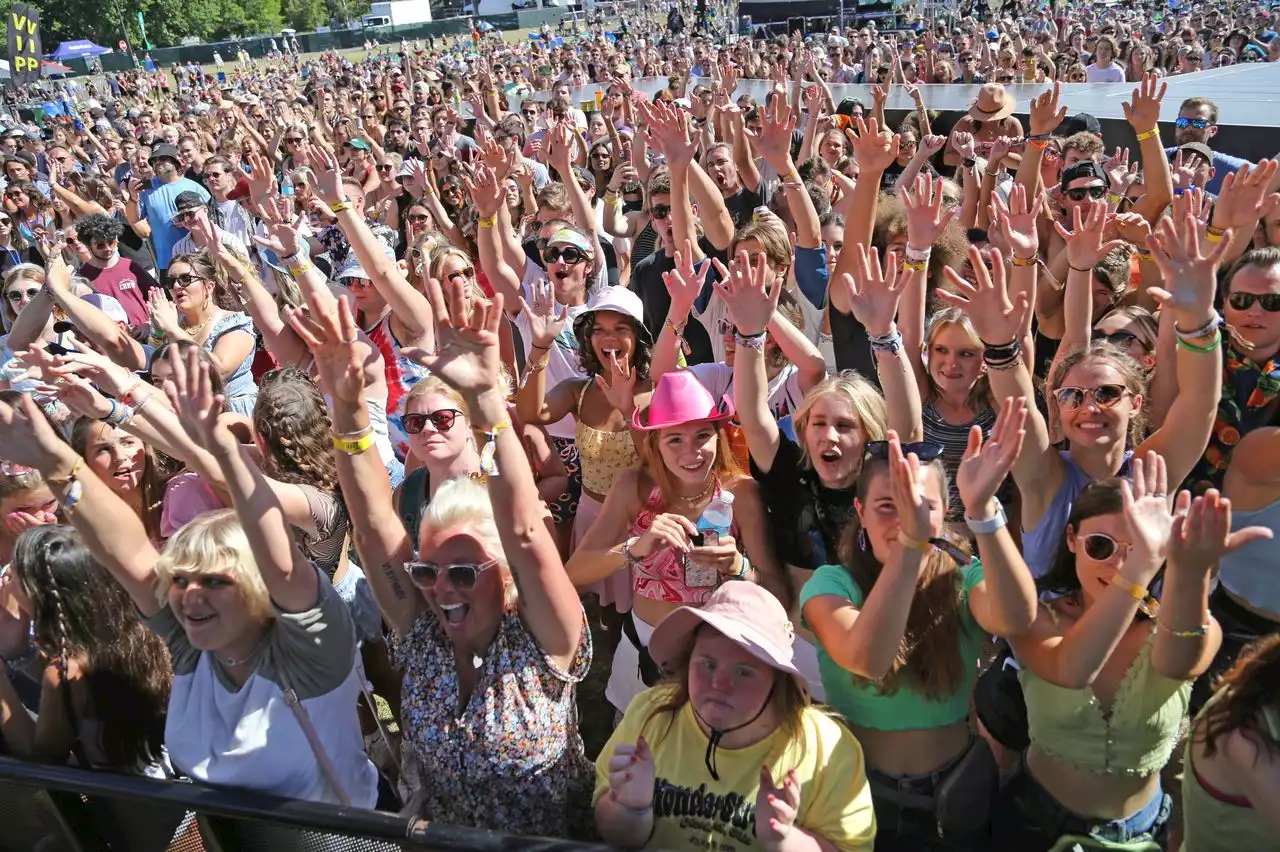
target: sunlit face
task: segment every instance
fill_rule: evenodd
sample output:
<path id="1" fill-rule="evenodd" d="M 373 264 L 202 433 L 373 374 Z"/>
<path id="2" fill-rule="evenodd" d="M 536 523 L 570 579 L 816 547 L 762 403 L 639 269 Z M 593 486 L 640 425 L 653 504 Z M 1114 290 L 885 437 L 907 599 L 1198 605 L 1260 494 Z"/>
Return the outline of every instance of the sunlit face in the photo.
<path id="1" fill-rule="evenodd" d="M 1141 409 L 1143 398 L 1127 390 L 1124 376 L 1120 371 L 1105 360 L 1095 358 L 1076 365 L 1067 372 L 1054 396 L 1059 398 L 1058 410 L 1063 432 L 1072 445 L 1104 447 L 1125 443 L 1130 422 Z M 1085 392 L 1082 403 L 1073 410 L 1062 404 L 1060 394 L 1064 388 L 1077 388 Z M 1125 389 L 1113 404 L 1098 404 L 1096 397 L 1099 389 L 1117 386 Z"/>
<path id="2" fill-rule="evenodd" d="M 405 416 L 408 423 L 416 428 L 418 420 L 423 423 L 420 431 L 408 433 L 410 452 L 420 460 L 446 464 L 456 459 L 474 445 L 468 421 L 456 401 L 442 394 L 431 393 L 412 397 L 406 403 Z"/>
<path id="3" fill-rule="evenodd" d="M 216 652 L 242 642 L 245 636 L 260 630 L 265 619 L 254 615 L 234 574 L 228 571 L 201 573 L 193 571 L 175 571 L 167 596 L 169 606 L 193 646 L 199 650 Z"/>
<path id="4" fill-rule="evenodd" d="M 941 325 L 931 335 L 928 352 L 928 366 L 929 374 L 938 390 L 944 394 L 967 395 L 983 373 L 983 347 L 970 336 L 961 325 L 949 322 Z"/>
<path id="5" fill-rule="evenodd" d="M 1207 143 L 1216 133 L 1218 129 L 1217 124 L 1208 124 L 1204 127 L 1198 128 L 1190 125 L 1175 128 L 1175 141 L 1179 147 L 1190 142 L 1198 142 Z M 1182 108 L 1179 112 L 1178 117 L 1201 122 L 1210 122 L 1213 110 L 1208 104 L 1200 104 L 1195 106 Z"/>
<path id="6" fill-rule="evenodd" d="M 175 307 L 180 312 L 186 314 L 203 308 L 213 296 L 214 283 L 203 278 L 184 262 L 176 262 L 169 267 L 169 274 L 172 284 L 172 295 Z"/>
<path id="7" fill-rule="evenodd" d="M 1154 342 L 1146 339 L 1146 333 L 1139 324 L 1129 317 L 1109 313 L 1096 323 L 1094 329 L 1095 335 L 1104 335 L 1109 337 L 1147 370 L 1151 369 L 1155 364 Z"/>
<path id="8" fill-rule="evenodd" d="M 696 421 L 660 430 L 658 445 L 662 461 L 668 472 L 681 482 L 690 485 L 702 485 L 712 473 L 718 451 L 717 430 L 714 424 L 708 421 Z"/>
<path id="9" fill-rule="evenodd" d="M 802 435 L 808 456 L 823 485 L 832 488 L 842 488 L 852 485 L 860 466 L 866 440 L 866 434 L 851 400 L 842 393 L 829 393 L 817 399 L 809 409 Z"/>
<path id="10" fill-rule="evenodd" d="M 868 483 L 865 502 L 856 500 L 854 505 L 870 546 L 877 560 L 883 563 L 888 562 L 892 544 L 898 541 L 900 526 L 898 510 L 894 498 L 888 466 L 881 464 Z M 945 484 L 936 464 L 922 465 L 918 482 L 919 494 L 930 509 L 930 529 L 939 530 L 943 523 L 947 506 L 947 497 Z"/>
<path id="11" fill-rule="evenodd" d="M 512 581 L 506 569 L 501 564 L 480 571 L 469 589 L 454 584 L 447 567 L 454 565 L 482 565 L 502 555 L 489 551 L 471 524 L 467 523 L 453 528 L 440 530 L 424 530 L 420 540 L 419 559 L 439 567 L 434 583 L 427 585 L 415 585 L 436 618 L 454 644 L 470 649 L 482 649 L 492 636 L 504 614 L 505 586 Z"/>
<path id="12" fill-rule="evenodd" d="M 597 359 L 608 371 L 612 356 L 620 362 L 633 367 L 636 344 L 636 337 L 632 318 L 614 311 L 601 310 L 593 312 L 593 318 L 590 333 L 590 343 Z"/>
<path id="13" fill-rule="evenodd" d="M 737 169 L 733 162 L 731 152 L 724 148 L 717 148 L 708 156 L 705 169 L 722 192 L 733 192 L 738 188 L 739 178 Z"/>
<path id="14" fill-rule="evenodd" d="M 1249 347 L 1252 358 L 1269 358 L 1280 349 L 1280 312 L 1266 311 L 1261 301 L 1253 298 L 1247 308 L 1241 309 L 1233 306 L 1233 300 L 1242 300 L 1242 294 L 1261 296 L 1280 293 L 1280 266 L 1263 267 L 1247 266 L 1238 270 L 1231 280 L 1229 294 L 1224 310 L 1225 318 L 1233 334 Z"/>
<path id="15" fill-rule="evenodd" d="M 140 486 L 146 465 L 145 446 L 140 439 L 107 423 L 98 423 L 91 427 L 86 444 L 84 457 L 88 467 L 119 496 L 138 490 Z"/>
<path id="16" fill-rule="evenodd" d="M 823 243 L 826 247 L 827 253 L 827 265 L 830 272 L 834 270 L 844 246 L 844 226 L 834 222 L 822 226 L 821 235 Z"/>
<path id="17" fill-rule="evenodd" d="M 42 288 L 42 283 L 15 276 L 4 288 L 4 296 L 7 308 L 12 311 L 14 316 L 20 314 L 40 292 Z"/>
<path id="18" fill-rule="evenodd" d="M 594 139 L 598 139 L 607 135 L 607 128 L 603 117 L 597 113 L 592 115 L 588 125 L 589 138 Z"/>
<path id="19" fill-rule="evenodd" d="M 820 156 L 832 167 L 844 157 L 846 148 L 843 136 L 839 131 L 830 131 L 824 135 L 819 148 Z"/>
<path id="20" fill-rule="evenodd" d="M 1122 515 L 1117 513 L 1092 517 L 1081 521 L 1077 530 L 1068 524 L 1066 531 L 1067 546 L 1074 555 L 1076 572 L 1085 602 L 1090 604 L 1101 595 L 1124 565 L 1132 540 L 1127 523 Z M 1088 541 L 1091 536 L 1108 536 L 1115 543 L 1114 547 L 1102 541 Z M 1105 559 L 1095 559 L 1089 552 L 1097 554 L 1105 553 L 1109 548 L 1113 552 Z"/>
<path id="21" fill-rule="evenodd" d="M 704 627 L 697 632 L 690 663 L 688 682 L 689 701 L 703 723 L 716 730 L 729 730 L 748 724 L 760 715 L 761 709 L 774 693 L 776 679 L 780 676 L 778 671 L 750 654 L 739 645 L 712 628 Z"/>

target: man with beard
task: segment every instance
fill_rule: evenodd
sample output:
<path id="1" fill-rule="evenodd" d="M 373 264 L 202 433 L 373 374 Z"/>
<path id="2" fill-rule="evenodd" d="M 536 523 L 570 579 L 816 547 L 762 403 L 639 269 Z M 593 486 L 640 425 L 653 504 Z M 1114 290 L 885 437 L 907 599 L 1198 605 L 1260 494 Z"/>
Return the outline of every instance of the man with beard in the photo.
<path id="1" fill-rule="evenodd" d="M 75 223 L 77 236 L 89 251 L 79 272 L 97 293 L 114 298 L 124 308 L 130 328 L 144 327 L 148 322 L 148 293 L 157 283 L 141 265 L 120 255 L 118 249 L 123 227 L 119 222 L 107 215 L 96 213 L 78 218 Z"/>
<path id="2" fill-rule="evenodd" d="M 724 142 L 713 145 L 706 154 L 705 169 L 720 191 L 735 227 L 740 228 L 751 222 L 756 207 L 767 206 L 769 198 L 766 184 L 762 180 L 749 154 L 744 158 L 735 158 L 734 146 Z M 741 171 L 737 162 L 743 162 L 747 168 Z"/>
<path id="3" fill-rule="evenodd" d="M 140 190 L 137 203 L 138 219 L 134 222 L 135 230 L 140 226 L 148 230 L 152 241 L 161 278 L 163 278 L 173 254 L 173 247 L 185 234 L 184 230 L 172 221 L 177 209 L 176 202 L 179 196 L 186 192 L 193 192 L 203 204 L 209 201 L 210 195 L 202 186 L 181 175 L 180 157 L 176 148 L 166 145 L 157 145 L 152 151 L 149 163 L 155 174 L 155 187 Z"/>

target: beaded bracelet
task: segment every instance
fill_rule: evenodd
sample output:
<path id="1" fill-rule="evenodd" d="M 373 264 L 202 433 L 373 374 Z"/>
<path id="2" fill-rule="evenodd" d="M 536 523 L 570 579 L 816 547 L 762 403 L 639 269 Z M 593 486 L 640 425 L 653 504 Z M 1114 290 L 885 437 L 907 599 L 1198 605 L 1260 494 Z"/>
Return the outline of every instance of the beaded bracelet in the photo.
<path id="1" fill-rule="evenodd" d="M 1209 632 L 1210 626 L 1209 622 L 1206 622 L 1197 627 L 1190 630 L 1176 630 L 1170 627 L 1161 620 L 1157 620 L 1157 626 L 1173 636 L 1179 638 L 1198 638 L 1206 636 Z"/>

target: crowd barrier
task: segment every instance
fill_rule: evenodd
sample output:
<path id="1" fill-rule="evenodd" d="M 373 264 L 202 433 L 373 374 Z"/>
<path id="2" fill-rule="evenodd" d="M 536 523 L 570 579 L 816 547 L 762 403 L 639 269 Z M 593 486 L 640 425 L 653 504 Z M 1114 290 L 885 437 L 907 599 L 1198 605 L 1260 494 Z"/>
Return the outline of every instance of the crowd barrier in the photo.
<path id="1" fill-rule="evenodd" d="M 612 847 L 473 829 L 379 812 L 310 803 L 233 790 L 214 789 L 188 784 L 0 759 L 0 852 L 277 852 L 387 852 L 429 850 L 460 852 L 604 852 Z"/>

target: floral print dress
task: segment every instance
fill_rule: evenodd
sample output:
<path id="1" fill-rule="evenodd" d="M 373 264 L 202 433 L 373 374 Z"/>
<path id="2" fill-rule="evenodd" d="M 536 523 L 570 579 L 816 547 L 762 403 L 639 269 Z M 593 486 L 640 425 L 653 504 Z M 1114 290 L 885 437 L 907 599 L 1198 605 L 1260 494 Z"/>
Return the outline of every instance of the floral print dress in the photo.
<path id="1" fill-rule="evenodd" d="M 585 677 L 592 659 L 591 637 L 584 612 L 581 644 L 568 670 L 561 669 L 545 653 L 517 613 L 506 614 L 485 657 L 468 703 L 459 716 L 459 685 L 453 647 L 432 611 L 425 612 L 395 647 L 396 664 L 403 669 L 402 720 L 419 765 L 424 819 L 524 835 L 585 838 L 593 834 L 592 797 L 595 770 L 586 757 L 578 728 L 574 686 Z"/>

